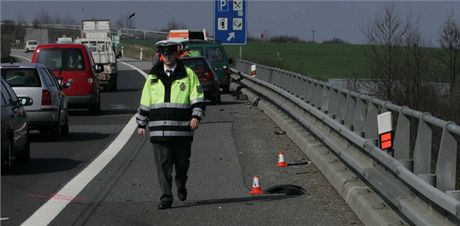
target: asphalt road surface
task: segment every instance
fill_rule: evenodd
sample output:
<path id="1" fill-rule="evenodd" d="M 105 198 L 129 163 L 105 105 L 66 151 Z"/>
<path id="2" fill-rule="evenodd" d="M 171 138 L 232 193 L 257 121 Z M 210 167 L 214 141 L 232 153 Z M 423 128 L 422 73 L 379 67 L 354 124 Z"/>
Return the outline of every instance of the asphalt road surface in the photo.
<path id="1" fill-rule="evenodd" d="M 261 225 L 363 225 L 317 169 L 295 145 L 283 134 L 277 136 L 278 127 L 262 112 L 244 100 L 236 100 L 229 94 L 222 95 L 222 105 L 209 105 L 204 119 L 195 135 L 192 151 L 192 158 L 188 184 L 189 196 L 187 201 L 181 202 L 175 197 L 173 208 L 161 211 L 156 208 L 160 195 L 153 159 L 153 151 L 149 141 L 130 131 L 126 145 L 122 146 L 120 152 L 74 197 L 56 196 L 57 192 L 89 165 L 114 141 L 136 111 L 144 78 L 138 71 L 119 62 L 118 92 L 102 92 L 102 112 L 98 115 L 89 115 L 84 111 L 72 111 L 70 119 L 70 136 L 55 141 L 39 134 L 32 134 L 31 153 L 32 159 L 29 164 L 17 165 L 12 172 L 1 176 L 1 225 L 20 225 L 49 200 L 57 199 L 71 202 L 53 217 L 50 225 Z M 279 195 L 268 195 L 252 196 L 248 194 L 254 176 L 260 176 L 262 188 L 274 185 L 291 184 L 302 186 L 307 194 L 297 196 Z M 280 149 L 284 150 L 287 161 L 304 161 L 308 164 L 283 168 L 276 168 L 277 155 Z M 151 63 L 122 59 L 126 62 L 145 71 L 149 69 Z M 12 53 L 30 56 L 16 51 Z"/>

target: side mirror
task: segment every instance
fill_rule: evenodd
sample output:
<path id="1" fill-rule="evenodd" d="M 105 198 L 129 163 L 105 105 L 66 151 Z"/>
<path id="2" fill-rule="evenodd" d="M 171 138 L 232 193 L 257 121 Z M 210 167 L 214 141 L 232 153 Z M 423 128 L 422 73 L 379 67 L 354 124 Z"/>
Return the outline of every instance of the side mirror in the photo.
<path id="1" fill-rule="evenodd" d="M 63 78 L 61 77 L 57 77 L 56 79 L 58 83 L 58 84 L 62 86 L 62 84 Z"/>
<path id="2" fill-rule="evenodd" d="M 95 67 L 95 71 L 96 73 L 100 73 L 104 71 L 104 69 L 102 65 L 100 64 L 96 64 Z"/>
<path id="3" fill-rule="evenodd" d="M 18 101 L 21 106 L 31 106 L 33 103 L 33 99 L 29 97 L 18 97 Z"/>
<path id="4" fill-rule="evenodd" d="M 71 87 L 71 84 L 69 83 L 63 83 L 65 84 L 61 84 L 60 88 L 61 86 L 61 89 L 67 89 Z"/>

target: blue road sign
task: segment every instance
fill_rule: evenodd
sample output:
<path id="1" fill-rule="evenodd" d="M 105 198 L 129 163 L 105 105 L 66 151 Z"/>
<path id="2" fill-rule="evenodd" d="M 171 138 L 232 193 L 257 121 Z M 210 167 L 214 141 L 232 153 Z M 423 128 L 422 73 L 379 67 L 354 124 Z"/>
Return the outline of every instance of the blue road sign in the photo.
<path id="1" fill-rule="evenodd" d="M 246 17 L 247 7 L 246 0 L 215 0 L 215 17 L 214 36 L 215 40 L 220 41 L 224 45 L 242 45 L 246 44 L 247 36 L 247 28 Z"/>

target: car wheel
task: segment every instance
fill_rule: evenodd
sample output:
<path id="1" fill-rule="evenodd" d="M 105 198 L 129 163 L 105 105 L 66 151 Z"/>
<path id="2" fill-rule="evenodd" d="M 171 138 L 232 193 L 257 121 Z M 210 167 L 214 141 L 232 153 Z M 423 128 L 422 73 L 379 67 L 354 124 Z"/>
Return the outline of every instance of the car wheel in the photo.
<path id="1" fill-rule="evenodd" d="M 59 138 L 62 134 L 62 128 L 60 124 L 60 120 L 58 120 L 58 121 L 51 129 L 50 127 L 51 136 L 55 138 Z"/>
<path id="2" fill-rule="evenodd" d="M 98 99 L 97 102 L 92 105 L 91 105 L 89 109 L 90 113 L 95 114 L 99 113 L 101 109 L 100 95 L 99 97 L 98 95 Z"/>
<path id="3" fill-rule="evenodd" d="M 69 134 L 69 117 L 68 113 L 66 113 L 66 117 L 65 124 L 61 126 L 61 135 L 64 136 L 68 136 Z"/>
<path id="4" fill-rule="evenodd" d="M 20 154 L 16 156 L 16 159 L 19 161 L 17 162 L 26 163 L 30 162 L 30 145 L 29 136 L 27 133 L 27 139 L 26 144 L 24 148 Z"/>
<path id="5" fill-rule="evenodd" d="M 223 92 L 225 93 L 229 93 L 230 89 L 230 85 L 228 82 L 228 84 L 223 86 Z"/>
<path id="6" fill-rule="evenodd" d="M 117 74 L 113 74 L 109 84 L 110 88 L 109 87 L 110 91 L 116 91 L 117 89 Z"/>
<path id="7" fill-rule="evenodd" d="M 219 104 L 221 103 L 221 99 L 219 90 L 217 88 L 217 90 L 213 96 L 213 103 L 215 104 Z"/>
<path id="8" fill-rule="evenodd" d="M 2 157 L 2 169 L 6 171 L 10 171 L 12 167 L 12 153 L 13 149 L 12 144 L 13 144 L 10 139 L 8 139 L 7 144 L 8 148 L 6 154 L 5 152 L 5 156 Z"/>

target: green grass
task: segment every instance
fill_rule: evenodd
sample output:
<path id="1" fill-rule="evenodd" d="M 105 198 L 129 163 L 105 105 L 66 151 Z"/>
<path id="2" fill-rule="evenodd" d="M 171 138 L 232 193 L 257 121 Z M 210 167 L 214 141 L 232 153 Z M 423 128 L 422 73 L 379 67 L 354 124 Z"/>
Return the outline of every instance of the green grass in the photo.
<path id="1" fill-rule="evenodd" d="M 279 66 L 286 69 L 322 79 L 335 78 L 350 78 L 362 75 L 367 71 L 367 60 L 365 56 L 365 51 L 368 46 L 362 45 L 338 44 L 290 43 L 279 43 L 279 50 L 281 59 L 278 63 L 277 58 L 278 44 L 266 42 L 250 42 L 245 46 L 243 46 L 243 54 L 241 58 L 263 64 L 267 64 L 273 66 Z M 225 48 L 228 55 L 235 58 L 239 58 L 239 46 L 226 46 Z"/>
<path id="2" fill-rule="evenodd" d="M 281 61 L 277 62 L 277 54 L 278 44 L 266 42 L 250 42 L 245 46 L 243 46 L 243 59 L 256 62 L 262 64 L 274 66 L 297 72 L 321 79 L 338 78 L 352 78 L 355 76 L 362 76 L 367 71 L 367 61 L 365 55 L 365 51 L 368 46 L 362 45 L 339 44 L 287 43 L 279 43 Z M 153 48 L 155 40 L 123 40 L 123 44 L 142 46 L 148 48 Z M 228 57 L 239 58 L 239 46 L 225 46 Z"/>

